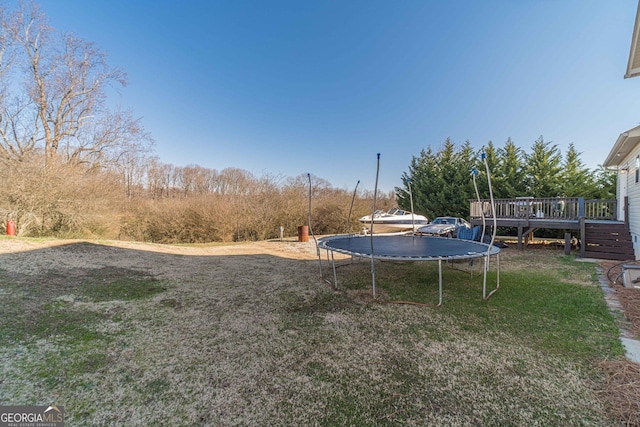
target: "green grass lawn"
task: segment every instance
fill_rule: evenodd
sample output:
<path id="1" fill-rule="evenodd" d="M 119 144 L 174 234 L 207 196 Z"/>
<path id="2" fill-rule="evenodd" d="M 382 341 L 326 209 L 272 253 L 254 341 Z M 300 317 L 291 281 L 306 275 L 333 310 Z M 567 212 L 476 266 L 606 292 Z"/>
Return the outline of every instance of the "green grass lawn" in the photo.
<path id="1" fill-rule="evenodd" d="M 482 292 L 482 270 L 477 260 L 472 268 L 468 262 L 443 264 L 444 286 L 444 298 L 441 312 L 453 319 L 462 330 L 480 334 L 507 333 L 523 345 L 558 355 L 581 360 L 599 360 L 621 354 L 622 349 L 618 339 L 618 330 L 603 299 L 601 290 L 596 286 L 595 268 L 593 264 L 578 262 L 568 257 L 552 257 L 552 264 L 536 270 L 522 269 L 513 266 L 514 261 L 510 261 L 500 275 L 501 288 L 486 302 L 481 302 Z M 438 271 L 436 263 L 379 262 L 376 269 L 377 285 L 384 293 L 380 299 L 385 302 L 408 301 L 429 304 L 438 302 Z M 339 285 L 348 291 L 356 289 L 371 289 L 370 265 L 365 262 L 344 267 L 351 270 L 348 274 L 341 275 Z M 496 287 L 496 274 L 494 264 L 487 277 L 487 291 Z"/>
<path id="2" fill-rule="evenodd" d="M 438 307 L 390 304 L 394 301 L 438 302 L 437 263 L 380 262 L 376 267 L 380 301 L 370 301 L 371 272 L 369 262 L 356 262 L 337 269 L 341 291 L 335 292 L 317 278 L 317 263 L 276 257 L 250 256 L 223 259 L 174 255 L 141 256 L 138 269 L 102 265 L 63 270 L 54 265 L 29 273 L 3 267 L 7 263 L 29 262 L 28 255 L 0 255 L 0 404 L 64 404 L 69 425 L 246 425 L 391 426 L 456 425 L 545 426 L 614 425 L 595 394 L 605 378 L 597 366 L 600 361 L 623 357 L 617 326 L 595 281 L 595 266 L 552 252 L 512 252 L 502 261 L 501 288 L 489 301 L 482 301 L 482 277 L 476 265 L 472 276 L 464 263 L 444 267 L 444 306 Z M 97 249 L 95 259 L 121 256 L 113 249 Z M 68 256 L 69 249 L 52 249 L 52 255 Z M 490 270 L 488 284 L 495 284 L 495 270 Z M 122 259 L 141 255 L 125 252 Z"/>

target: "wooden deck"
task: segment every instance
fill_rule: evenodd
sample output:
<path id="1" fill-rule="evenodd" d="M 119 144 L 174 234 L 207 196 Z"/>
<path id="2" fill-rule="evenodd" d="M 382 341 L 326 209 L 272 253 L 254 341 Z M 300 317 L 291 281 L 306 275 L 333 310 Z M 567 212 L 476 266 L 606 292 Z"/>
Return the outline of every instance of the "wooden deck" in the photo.
<path id="1" fill-rule="evenodd" d="M 528 236 L 538 229 L 577 230 L 581 241 L 581 256 L 585 257 L 591 255 L 598 258 L 614 257 L 608 259 L 635 259 L 626 220 L 617 218 L 618 207 L 616 200 L 586 200 L 582 198 L 542 198 L 520 197 L 513 199 L 495 199 L 496 226 L 514 228 L 518 229 L 518 249 L 522 249 Z M 490 200 L 470 201 L 470 222 L 474 225 L 481 225 L 483 212 L 488 225 L 493 224 L 493 218 Z"/>
<path id="2" fill-rule="evenodd" d="M 495 199 L 496 218 L 507 221 L 519 221 L 519 223 L 525 223 L 532 220 L 539 220 L 551 223 L 558 221 L 559 226 L 567 221 L 577 221 L 582 218 L 590 220 L 617 220 L 617 200 L 586 200 L 582 198 L 542 198 L 520 197 L 513 199 Z M 470 201 L 470 215 L 472 219 L 481 219 L 483 211 L 486 217 L 492 216 L 490 200 Z"/>

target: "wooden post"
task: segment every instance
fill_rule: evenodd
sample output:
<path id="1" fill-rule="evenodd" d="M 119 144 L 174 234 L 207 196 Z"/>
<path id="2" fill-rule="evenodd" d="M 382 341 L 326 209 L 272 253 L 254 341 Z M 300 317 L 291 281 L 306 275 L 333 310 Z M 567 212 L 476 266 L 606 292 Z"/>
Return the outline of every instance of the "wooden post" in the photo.
<path id="1" fill-rule="evenodd" d="M 583 197 L 578 197 L 578 217 L 579 219 L 585 217 L 585 202 Z"/>
<path id="2" fill-rule="evenodd" d="M 522 226 L 518 226 L 518 233 L 517 248 L 518 250 L 522 250 L 523 248 L 523 230 Z"/>
<path id="3" fill-rule="evenodd" d="M 571 233 L 565 233 L 564 238 L 564 254 L 566 255 L 570 255 L 571 253 Z"/>
<path id="4" fill-rule="evenodd" d="M 580 256 L 584 258 L 585 256 L 587 241 L 586 243 L 585 230 L 585 220 L 584 216 L 580 218 L 579 217 L 580 231 Z"/>

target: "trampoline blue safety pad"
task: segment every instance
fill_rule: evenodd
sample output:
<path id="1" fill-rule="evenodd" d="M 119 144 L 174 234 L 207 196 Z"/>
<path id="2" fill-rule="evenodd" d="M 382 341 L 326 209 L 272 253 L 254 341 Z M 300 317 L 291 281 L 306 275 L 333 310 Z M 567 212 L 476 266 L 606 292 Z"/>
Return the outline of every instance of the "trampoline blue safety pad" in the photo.
<path id="1" fill-rule="evenodd" d="M 417 235 L 376 235 L 372 236 L 349 235 L 339 235 L 319 239 L 318 246 L 323 249 L 360 257 L 372 257 L 376 259 L 417 261 L 422 260 L 454 260 L 478 258 L 499 253 L 500 249 L 495 246 L 469 240 Z"/>

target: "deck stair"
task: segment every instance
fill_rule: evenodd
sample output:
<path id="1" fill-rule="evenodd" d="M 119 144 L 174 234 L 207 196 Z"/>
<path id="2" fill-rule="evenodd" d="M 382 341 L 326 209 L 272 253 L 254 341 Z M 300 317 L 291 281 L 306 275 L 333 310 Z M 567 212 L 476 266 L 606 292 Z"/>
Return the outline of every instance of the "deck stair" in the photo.
<path id="1" fill-rule="evenodd" d="M 623 209 L 619 209 L 618 200 L 599 199 L 587 200 L 582 197 L 555 197 L 551 198 L 518 197 L 514 198 L 470 200 L 470 223 L 475 226 L 484 224 L 486 218 L 492 217 L 496 226 L 517 229 L 519 250 L 525 249 L 527 239 L 536 229 L 546 229 L 563 230 L 579 235 L 582 242 L 580 253 L 580 257 L 626 261 L 635 259 L 634 249 L 628 226 L 629 222 L 628 214 L 629 210 L 628 196 L 623 199 Z"/>
<path id="2" fill-rule="evenodd" d="M 630 233 L 625 223 L 613 223 L 609 221 L 599 221 L 597 222 L 587 222 L 584 227 L 584 237 L 583 239 L 586 244 L 584 248 L 584 257 L 591 258 L 613 260 L 631 260 L 635 259 L 633 245 Z"/>

